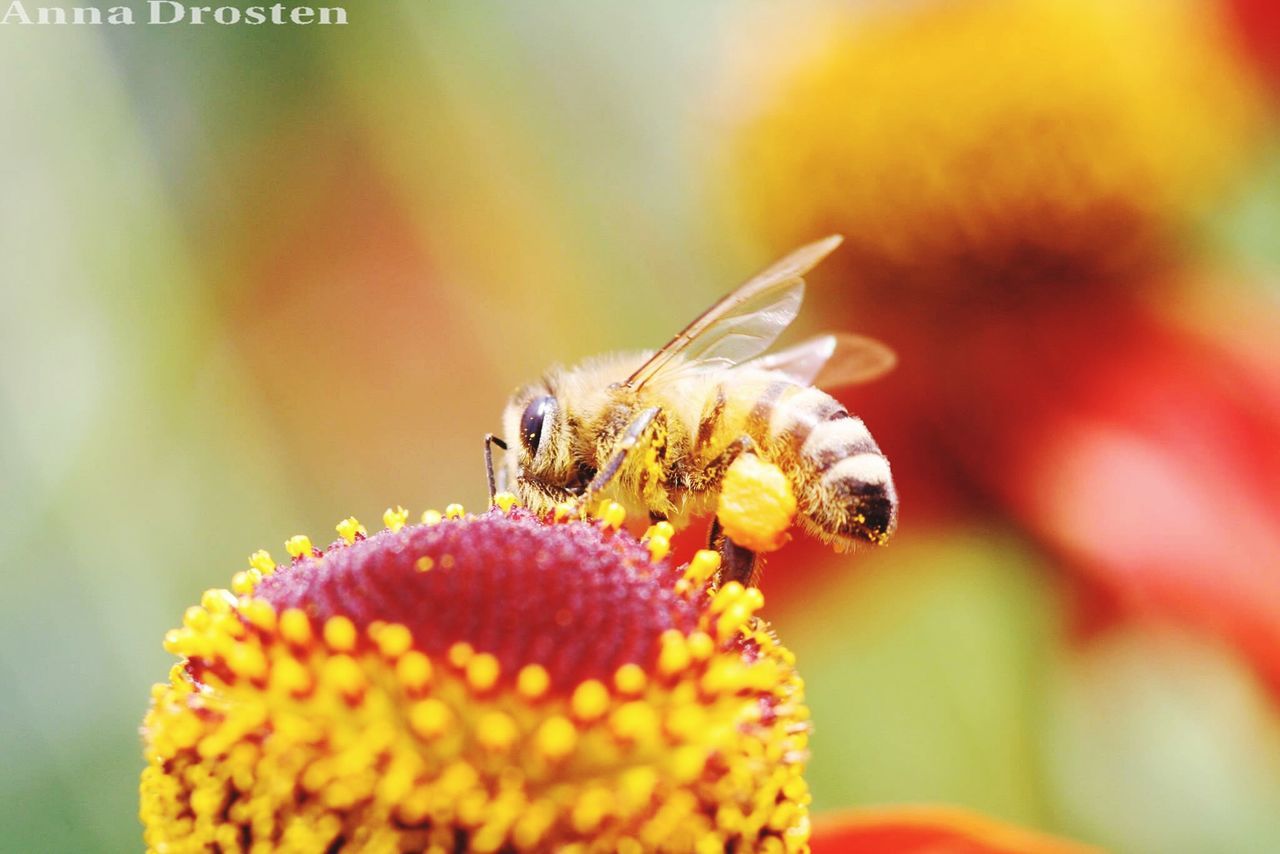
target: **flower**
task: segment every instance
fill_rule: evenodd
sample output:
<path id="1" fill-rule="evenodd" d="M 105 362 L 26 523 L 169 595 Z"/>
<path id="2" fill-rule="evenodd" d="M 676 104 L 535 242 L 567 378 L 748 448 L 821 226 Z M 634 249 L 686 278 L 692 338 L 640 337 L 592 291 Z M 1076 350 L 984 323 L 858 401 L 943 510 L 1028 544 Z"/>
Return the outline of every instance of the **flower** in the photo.
<path id="1" fill-rule="evenodd" d="M 371 535 L 353 518 L 337 524 L 340 540 L 320 549 L 303 535 L 286 542 L 291 561 L 279 566 L 259 551 L 227 590 L 209 590 L 166 638 L 166 648 L 180 657 L 167 682 L 155 686 L 143 726 L 146 760 L 140 787 L 145 840 L 150 851 L 239 850 L 652 850 L 803 850 L 807 843 L 809 794 L 803 777 L 809 722 L 792 656 L 754 614 L 764 602 L 758 590 L 732 582 L 714 587 L 718 555 L 706 550 L 678 569 L 668 558 L 672 529 L 660 522 L 640 541 L 620 529 L 621 508 L 607 504 L 596 519 L 540 520 L 502 496 L 497 509 L 473 516 L 454 505 L 411 526 L 403 508 L 387 511 L 386 528 Z"/>
<path id="2" fill-rule="evenodd" d="M 1161 263 L 1170 252 L 1169 241 L 1238 170 L 1259 125 L 1260 99 L 1212 5 L 1192 2 L 1152 3 L 1135 0 L 937 0 L 906 5 L 890 4 L 837 18 L 775 87 L 771 87 L 741 127 L 735 198 L 773 249 L 793 246 L 834 230 L 847 238 L 828 266 L 874 299 L 904 302 L 917 292 L 994 305 L 1023 301 L 1022 285 L 1064 290 L 1127 287 L 1125 276 Z"/>
<path id="3" fill-rule="evenodd" d="M 863 854 L 925 854 L 940 852 L 950 854 L 1097 854 L 1099 849 L 1014 827 L 968 811 L 952 807 L 918 806 L 906 807 L 850 810 L 825 816 L 814 824 L 813 854 L 841 854 L 848 851 Z"/>
<path id="4" fill-rule="evenodd" d="M 758 234 L 777 249 L 810 234 L 841 231 L 850 250 L 831 256 L 841 284 L 825 291 L 831 305 L 892 345 L 901 357 L 891 379 L 858 391 L 856 406 L 877 434 L 916 521 L 1013 523 L 1078 583 L 1079 624 L 1098 629 L 1119 616 L 1157 615 L 1227 639 L 1273 684 L 1280 684 L 1280 469 L 1271 463 L 1280 434 L 1280 390 L 1273 361 L 1244 359 L 1223 342 L 1253 334 L 1231 322 L 1208 334 L 1184 330 L 1168 308 L 1194 279 L 1173 266 L 1187 257 L 1186 230 L 1249 162 L 1263 111 L 1255 78 L 1242 60 L 1220 3 L 1090 0 L 964 0 L 887 8 L 835 26 L 825 47 L 800 64 L 744 131 L 741 190 L 753 203 Z M 1223 281 L 1205 289 L 1221 312 Z"/>

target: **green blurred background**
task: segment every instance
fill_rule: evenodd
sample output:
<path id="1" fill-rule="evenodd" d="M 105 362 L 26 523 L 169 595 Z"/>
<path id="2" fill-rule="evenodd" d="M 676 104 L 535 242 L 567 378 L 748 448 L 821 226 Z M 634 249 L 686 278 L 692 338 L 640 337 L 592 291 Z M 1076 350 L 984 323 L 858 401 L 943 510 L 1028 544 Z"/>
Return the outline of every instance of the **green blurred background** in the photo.
<path id="1" fill-rule="evenodd" d="M 301 531 L 323 541 L 349 513 L 373 524 L 386 506 L 484 505 L 480 436 L 494 428 L 508 391 L 549 364 L 611 349 L 653 346 L 772 253 L 725 205 L 720 180 L 738 98 L 767 84 L 779 20 L 805 18 L 767 3 L 349 2 L 349 27 L 0 27 L 0 159 L 4 173 L 0 332 L 0 549 L 5 591 L 0 601 L 0 849 L 16 851 L 135 851 L 139 723 L 151 685 L 170 667 L 160 639 L 207 586 L 223 586 L 251 552 Z M 811 780 L 817 806 L 933 801 L 966 805 L 1013 821 L 1133 851 L 1280 850 L 1280 718 L 1256 677 L 1225 645 L 1163 624 L 1130 623 L 1082 651 L 1067 640 L 1064 583 L 1039 554 L 999 526 L 913 526 L 906 510 L 897 543 L 882 554 L 834 558 L 811 595 L 789 592 L 770 615 L 799 656 L 817 719 Z M 1215 253 L 1252 272 L 1274 270 L 1278 157 L 1270 157 L 1256 185 L 1215 210 L 1206 238 Z"/>

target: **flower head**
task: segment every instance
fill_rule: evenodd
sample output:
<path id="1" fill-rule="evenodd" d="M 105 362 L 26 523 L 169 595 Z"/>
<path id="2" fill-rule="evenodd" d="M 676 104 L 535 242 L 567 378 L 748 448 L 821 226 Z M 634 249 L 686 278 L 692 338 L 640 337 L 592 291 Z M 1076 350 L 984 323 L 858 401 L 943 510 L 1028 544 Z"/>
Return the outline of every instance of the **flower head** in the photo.
<path id="1" fill-rule="evenodd" d="M 946 292 L 966 300 L 1017 295 L 1029 285 L 1046 293 L 1117 283 L 1117 278 L 1148 268 L 1169 251 L 1164 239 L 1182 227 L 1238 168 L 1259 119 L 1256 93 L 1210 3 L 1150 3 L 1139 0 L 962 0 L 899 4 L 849 14 L 832 25 L 743 127 L 739 198 L 770 245 L 781 247 L 832 230 L 847 235 L 843 251 L 832 261 L 855 280 L 901 304 L 904 291 Z"/>
<path id="2" fill-rule="evenodd" d="M 150 850 L 404 850 L 646 850 L 661 844 L 675 850 L 799 850 L 808 842 L 808 795 L 803 777 L 808 715 L 792 656 L 754 615 L 763 602 L 759 592 L 734 583 L 710 587 L 719 558 L 705 551 L 678 569 L 667 558 L 672 530 L 660 523 L 641 541 L 618 529 L 616 508 L 606 508 L 602 520 L 543 521 L 503 500 L 501 508 L 474 517 L 455 507 L 410 526 L 404 510 L 387 511 L 385 529 L 369 536 L 353 518 L 338 524 L 340 540 L 321 550 L 300 536 L 286 543 L 293 560 L 279 567 L 260 551 L 227 590 L 210 590 L 166 639 L 166 647 L 183 658 L 156 688 L 143 727 L 148 763 L 141 780 L 141 814 Z"/>

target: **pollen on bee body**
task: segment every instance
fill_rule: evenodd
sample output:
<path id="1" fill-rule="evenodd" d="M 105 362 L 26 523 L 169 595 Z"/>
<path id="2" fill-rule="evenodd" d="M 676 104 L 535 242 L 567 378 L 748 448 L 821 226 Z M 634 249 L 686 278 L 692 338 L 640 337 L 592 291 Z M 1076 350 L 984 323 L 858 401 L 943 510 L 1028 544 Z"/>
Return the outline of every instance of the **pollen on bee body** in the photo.
<path id="1" fill-rule="evenodd" d="M 750 453 L 743 453 L 732 463 L 724 477 L 716 511 L 717 518 L 729 538 L 738 545 L 756 552 L 769 552 L 780 548 L 788 539 L 787 532 L 796 514 L 797 502 L 789 480 L 779 467 Z"/>

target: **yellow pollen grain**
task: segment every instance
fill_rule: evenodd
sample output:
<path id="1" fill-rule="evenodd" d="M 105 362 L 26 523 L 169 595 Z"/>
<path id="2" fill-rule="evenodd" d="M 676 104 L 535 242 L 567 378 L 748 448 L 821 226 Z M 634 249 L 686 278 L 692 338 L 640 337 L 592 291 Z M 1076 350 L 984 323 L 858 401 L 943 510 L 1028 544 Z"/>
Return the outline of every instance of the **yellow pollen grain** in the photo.
<path id="1" fill-rule="evenodd" d="M 495 495 L 493 500 L 494 504 L 504 513 L 509 513 L 513 507 L 517 504 L 518 500 L 516 496 L 509 492 L 500 492 Z"/>
<path id="2" fill-rule="evenodd" d="M 226 589 L 213 588 L 205 591 L 201 598 L 201 606 L 211 614 L 229 614 L 237 603 L 236 596 Z"/>
<path id="3" fill-rule="evenodd" d="M 195 631 L 201 631 L 207 628 L 210 622 L 210 616 L 208 611 L 204 608 L 200 606 L 190 606 L 185 610 L 183 618 L 183 625 Z"/>
<path id="4" fill-rule="evenodd" d="M 694 741 L 706 726 L 706 714 L 700 706 L 690 704 L 676 708 L 669 712 L 665 721 L 665 729 L 677 740 L 688 742 Z"/>
<path id="5" fill-rule="evenodd" d="M 310 540 L 306 535 L 299 534 L 291 537 L 285 542 L 285 547 L 288 553 L 294 558 L 300 558 L 311 554 L 312 550 L 312 544 Z"/>
<path id="6" fill-rule="evenodd" d="M 626 516 L 625 509 L 622 505 L 615 501 L 609 500 L 605 500 L 601 504 L 596 514 L 606 528 L 610 528 L 615 530 L 619 529 L 625 520 Z"/>
<path id="7" fill-rule="evenodd" d="M 395 533 L 399 532 L 404 526 L 409 516 L 409 511 L 398 505 L 393 508 L 387 508 L 384 512 L 383 517 L 383 522 L 386 528 Z"/>
<path id="8" fill-rule="evenodd" d="M 614 674 L 614 685 L 620 693 L 633 696 L 639 694 L 645 689 L 647 682 L 645 670 L 635 663 L 628 663 L 619 667 Z"/>
<path id="9" fill-rule="evenodd" d="M 609 728 L 618 738 L 630 741 L 647 741 L 655 738 L 659 725 L 658 716 L 652 705 L 643 701 L 633 701 L 618 707 L 609 717 Z"/>
<path id="10" fill-rule="evenodd" d="M 249 573 L 252 571 L 239 571 L 232 576 L 231 585 L 231 590 L 235 593 L 241 596 L 246 596 L 252 593 L 255 586 L 254 577 Z"/>
<path id="11" fill-rule="evenodd" d="M 276 623 L 276 611 L 269 601 L 261 598 L 255 598 L 250 600 L 242 607 L 241 612 L 252 625 L 264 631 L 271 631 L 275 629 Z"/>
<path id="12" fill-rule="evenodd" d="M 335 655 L 324 661 L 322 675 L 323 682 L 333 689 L 345 695 L 354 695 L 359 693 L 364 689 L 366 682 L 364 673 L 354 659 L 346 655 Z"/>
<path id="13" fill-rule="evenodd" d="M 443 734 L 448 728 L 453 718 L 453 714 L 447 705 L 439 699 L 433 698 L 427 698 L 412 705 L 409 711 L 409 722 L 410 726 L 416 734 L 425 739 L 434 739 Z"/>
<path id="14" fill-rule="evenodd" d="M 582 793 L 575 804 L 571 814 L 571 823 L 575 831 L 581 834 L 587 834 L 595 830 L 612 810 L 614 798 L 612 793 L 604 787 L 594 787 Z"/>
<path id="15" fill-rule="evenodd" d="M 447 652 L 447 658 L 452 665 L 460 669 L 465 668 L 468 662 L 474 654 L 474 650 L 472 646 L 465 642 L 456 642 L 451 646 Z"/>
<path id="16" fill-rule="evenodd" d="M 346 652 L 354 649 L 357 638 L 357 631 L 352 621 L 348 617 L 337 615 L 326 620 L 323 627 L 323 636 L 325 641 L 333 650 Z"/>
<path id="17" fill-rule="evenodd" d="M 716 630 L 718 637 L 722 640 L 727 640 L 737 635 L 747 624 L 751 620 L 752 612 L 748 605 L 743 602 L 736 602 L 726 608 L 716 622 Z"/>
<path id="18" fill-rule="evenodd" d="M 565 758 L 573 752 L 577 744 L 578 730 L 569 719 L 563 716 L 555 715 L 545 720 L 539 727 L 534 738 L 535 747 L 541 755 L 550 760 L 557 760 Z"/>
<path id="19" fill-rule="evenodd" d="M 697 661 L 705 661 L 715 652 L 715 641 L 706 632 L 696 631 L 689 635 L 687 642 L 689 651 L 693 659 Z"/>
<path id="20" fill-rule="evenodd" d="M 367 535 L 367 531 L 363 525 L 354 517 L 348 517 L 334 526 L 337 532 L 347 544 L 351 544 L 355 542 L 358 536 L 362 536 Z"/>
<path id="21" fill-rule="evenodd" d="M 422 523 L 429 526 L 435 525 L 441 522 L 443 518 L 442 514 L 438 510 L 429 509 L 424 511 L 421 517 Z"/>
<path id="22" fill-rule="evenodd" d="M 696 586 L 703 586 L 720 567 L 721 560 L 719 554 L 715 551 L 703 549 L 698 551 L 693 557 L 685 571 L 684 576 L 692 584 Z"/>
<path id="23" fill-rule="evenodd" d="M 671 544 L 669 538 L 661 535 L 654 535 L 648 539 L 646 544 L 650 553 L 652 561 L 656 563 L 665 558 L 670 551 Z"/>
<path id="24" fill-rule="evenodd" d="M 657 664 L 659 671 L 665 675 L 674 675 L 687 669 L 691 662 L 691 656 L 686 639 L 682 633 L 675 629 L 668 629 L 662 633 L 660 640 L 660 650 Z"/>
<path id="25" fill-rule="evenodd" d="M 648 539 L 657 536 L 665 537 L 669 541 L 674 537 L 675 531 L 674 526 L 669 522 L 664 520 L 655 523 L 648 528 L 643 538 Z"/>
<path id="26" fill-rule="evenodd" d="M 430 555 L 425 555 L 416 560 L 416 567 L 419 572 L 425 572 L 429 571 L 434 567 L 435 563 L 434 559 Z"/>
<path id="27" fill-rule="evenodd" d="M 558 503 L 555 507 L 553 517 L 555 521 L 562 522 L 578 516 L 580 511 L 578 506 L 575 502 L 567 501 Z"/>
<path id="28" fill-rule="evenodd" d="M 465 668 L 467 683 L 476 691 L 483 692 L 492 689 L 497 682 L 500 672 L 500 666 L 496 657 L 488 653 L 479 653 L 470 658 L 466 663 Z"/>
<path id="29" fill-rule="evenodd" d="M 714 613 L 721 613 L 742 599 L 745 589 L 742 584 L 736 581 L 730 581 L 717 590 L 710 605 L 710 610 Z"/>
<path id="30" fill-rule="evenodd" d="M 261 648 L 253 644 L 238 643 L 232 647 L 227 658 L 227 665 L 236 675 L 250 679 L 258 679 L 264 677 L 267 671 L 267 659 Z"/>
<path id="31" fill-rule="evenodd" d="M 579 684 L 571 696 L 570 706 L 573 713 L 579 720 L 590 721 L 600 718 L 608 708 L 610 697 L 606 686 L 598 680 L 588 679 Z"/>
<path id="32" fill-rule="evenodd" d="M 543 696 L 549 688 L 550 678 L 545 668 L 535 663 L 524 666 L 517 675 L 517 690 L 525 699 L 536 700 Z"/>
<path id="33" fill-rule="evenodd" d="M 429 657 L 417 650 L 410 650 L 401 656 L 396 665 L 396 675 L 401 684 L 412 691 L 421 690 L 429 684 L 433 674 L 433 667 Z"/>
<path id="34" fill-rule="evenodd" d="M 447 506 L 445 510 L 445 517 L 449 519 L 457 519 L 462 518 L 465 514 L 465 510 L 462 504 L 452 503 Z"/>
<path id="35" fill-rule="evenodd" d="M 276 569 L 276 564 L 268 552 L 264 550 L 258 550 L 249 556 L 248 560 L 250 567 L 258 570 L 265 575 L 272 573 Z"/>
<path id="36" fill-rule="evenodd" d="M 270 683 L 272 689 L 281 693 L 298 695 L 308 691 L 312 686 L 312 677 L 306 666 L 293 657 L 286 657 L 278 660 L 274 663 L 271 670 Z"/>
<path id="37" fill-rule="evenodd" d="M 305 612 L 297 608 L 287 608 L 279 617 L 279 630 L 281 635 L 286 641 L 299 646 L 308 644 L 312 637 L 310 621 Z"/>
<path id="38" fill-rule="evenodd" d="M 481 716 L 476 725 L 476 740 L 484 748 L 496 751 L 505 750 L 515 743 L 519 735 L 515 722 L 510 715 L 499 711 L 491 711 Z"/>
<path id="39" fill-rule="evenodd" d="M 688 745 L 676 749 L 670 755 L 670 770 L 672 775 L 677 781 L 687 784 L 700 776 L 705 768 L 707 756 L 705 748 L 697 745 Z"/>
<path id="40" fill-rule="evenodd" d="M 389 658 L 395 658 L 401 656 L 409 650 L 412 644 L 412 635 L 408 628 L 400 624 L 388 624 L 380 627 L 376 633 L 371 632 L 371 637 L 383 655 Z"/>

